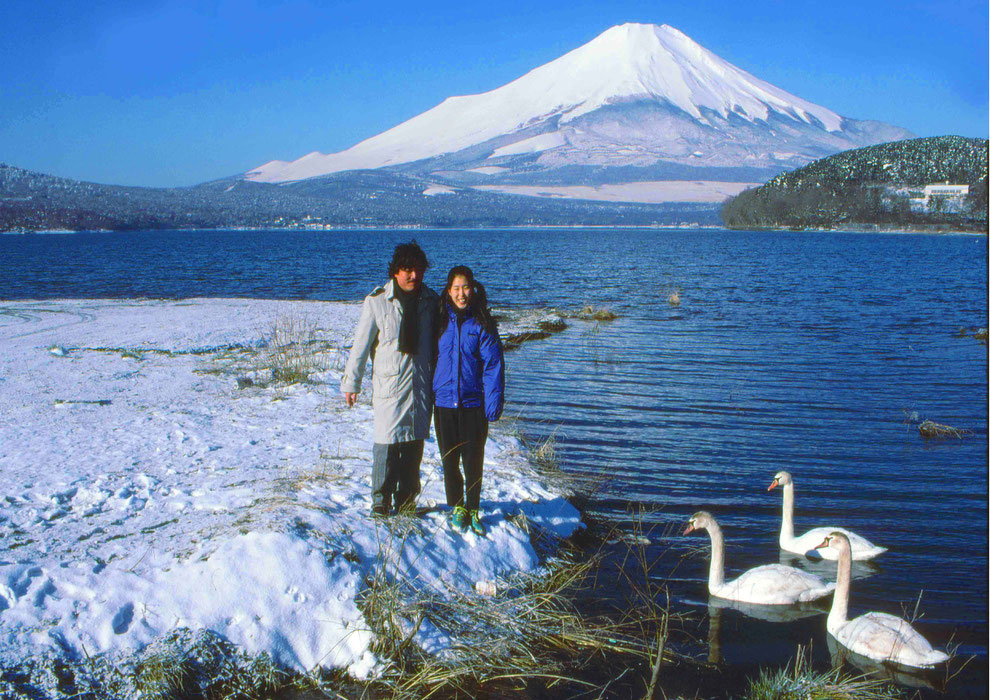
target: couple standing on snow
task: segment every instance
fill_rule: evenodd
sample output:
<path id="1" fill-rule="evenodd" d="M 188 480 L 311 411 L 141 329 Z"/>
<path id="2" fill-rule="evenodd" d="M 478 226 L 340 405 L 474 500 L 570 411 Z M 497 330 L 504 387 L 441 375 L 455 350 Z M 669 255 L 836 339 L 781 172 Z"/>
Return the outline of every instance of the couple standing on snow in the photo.
<path id="1" fill-rule="evenodd" d="M 396 511 L 411 508 L 420 489 L 420 465 L 432 413 L 443 467 L 447 505 L 452 508 L 451 525 L 458 530 L 485 534 L 479 511 L 484 455 L 489 421 L 499 420 L 504 403 L 504 362 L 499 334 L 488 309 L 485 291 L 466 265 L 451 268 L 441 297 L 421 282 L 429 264 L 425 254 L 415 242 L 397 245 L 388 269 L 389 281 L 366 296 L 341 384 L 347 406 L 354 406 L 369 355 L 373 362 L 374 439 L 372 477 L 372 515 L 384 516 L 392 512 L 393 498 Z"/>

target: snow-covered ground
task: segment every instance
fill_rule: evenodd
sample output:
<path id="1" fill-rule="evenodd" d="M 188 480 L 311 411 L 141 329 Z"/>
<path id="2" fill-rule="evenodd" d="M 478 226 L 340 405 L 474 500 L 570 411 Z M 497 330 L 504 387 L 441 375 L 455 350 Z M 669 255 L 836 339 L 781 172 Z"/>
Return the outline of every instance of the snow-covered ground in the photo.
<path id="1" fill-rule="evenodd" d="M 454 533 L 447 527 L 441 470 L 435 441 L 427 441 L 422 471 L 421 518 L 380 522 L 369 517 L 372 413 L 367 391 L 352 410 L 345 407 L 339 392 L 340 373 L 360 304 L 201 298 L 185 301 L 80 300 L 0 303 L 0 669 L 46 653 L 78 660 L 105 654 L 123 658 L 175 629 L 212 630 L 249 654 L 268 652 L 275 661 L 291 669 L 344 668 L 359 678 L 374 674 L 380 662 L 370 649 L 375 637 L 357 604 L 359 595 L 383 558 L 389 558 L 412 585 L 476 595 L 497 590 L 502 576 L 538 570 L 540 562 L 518 518 L 565 537 L 581 526 L 578 512 L 560 495 L 542 485 L 517 439 L 495 427 L 487 447 L 482 506 L 488 537 Z M 426 623 L 416 640 L 433 651 L 451 642 L 444 632 Z M 299 362 L 310 379 L 295 384 L 273 381 L 273 372 Z M 296 340 L 287 361 L 276 351 L 275 331 Z"/>

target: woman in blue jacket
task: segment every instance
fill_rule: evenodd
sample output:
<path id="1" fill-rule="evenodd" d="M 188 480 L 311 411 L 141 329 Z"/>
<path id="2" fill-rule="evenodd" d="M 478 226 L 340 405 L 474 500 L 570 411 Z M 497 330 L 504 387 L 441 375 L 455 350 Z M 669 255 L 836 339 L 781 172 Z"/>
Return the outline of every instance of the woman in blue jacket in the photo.
<path id="1" fill-rule="evenodd" d="M 485 534 L 479 511 L 485 444 L 487 440 L 489 421 L 497 421 L 503 411 L 504 393 L 504 364 L 501 343 L 496 326 L 489 312 L 484 287 L 474 279 L 472 271 L 467 266 L 456 266 L 450 270 L 440 302 L 437 333 L 437 361 L 433 383 L 435 405 L 434 414 L 436 437 L 442 460 L 447 504 L 453 508 L 451 526 L 461 531 L 470 529 L 479 535 Z M 463 476 L 459 468 L 463 461 Z"/>

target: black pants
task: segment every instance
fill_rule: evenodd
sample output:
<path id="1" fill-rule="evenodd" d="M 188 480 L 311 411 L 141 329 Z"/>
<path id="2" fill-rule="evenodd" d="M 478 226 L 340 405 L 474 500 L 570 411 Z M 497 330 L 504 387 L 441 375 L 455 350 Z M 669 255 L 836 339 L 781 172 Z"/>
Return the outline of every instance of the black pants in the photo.
<path id="1" fill-rule="evenodd" d="M 484 451 L 488 433 L 488 424 L 483 407 L 453 409 L 436 406 L 434 410 L 436 436 L 443 467 L 447 506 L 465 506 L 469 510 L 476 510 L 479 506 L 483 473 Z M 458 466 L 463 460 L 463 477 Z"/>
<path id="2" fill-rule="evenodd" d="M 411 441 L 389 444 L 375 443 L 373 447 L 373 458 L 372 481 L 373 512 L 382 514 L 390 512 L 394 496 L 395 507 L 400 508 L 413 502 L 420 489 L 420 468 L 424 445 L 424 440 Z"/>

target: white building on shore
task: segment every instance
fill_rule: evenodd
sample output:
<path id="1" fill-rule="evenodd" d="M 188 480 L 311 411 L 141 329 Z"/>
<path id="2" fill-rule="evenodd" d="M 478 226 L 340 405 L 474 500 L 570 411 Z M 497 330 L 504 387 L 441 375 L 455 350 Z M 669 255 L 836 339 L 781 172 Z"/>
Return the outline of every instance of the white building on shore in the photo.
<path id="1" fill-rule="evenodd" d="M 959 211 L 969 193 L 969 185 L 957 185 L 945 183 L 946 184 L 929 184 L 924 187 L 923 196 L 909 199 L 912 211 L 925 212 L 932 212 L 937 211 L 942 212 Z"/>

